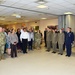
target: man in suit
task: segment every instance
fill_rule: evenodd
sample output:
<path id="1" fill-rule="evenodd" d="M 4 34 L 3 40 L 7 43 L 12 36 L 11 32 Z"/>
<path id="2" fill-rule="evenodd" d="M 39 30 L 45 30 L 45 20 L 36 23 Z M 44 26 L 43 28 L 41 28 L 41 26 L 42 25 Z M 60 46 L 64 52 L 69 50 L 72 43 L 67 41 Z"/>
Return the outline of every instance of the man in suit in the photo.
<path id="1" fill-rule="evenodd" d="M 72 44 L 74 40 L 74 36 L 73 32 L 72 32 L 70 27 L 67 28 L 65 43 L 66 45 L 66 56 L 70 57 L 72 52 L 71 48 L 72 50 Z"/>
<path id="2" fill-rule="evenodd" d="M 44 35 L 45 47 L 47 47 L 46 39 L 47 29 L 48 28 L 45 28 Z"/>

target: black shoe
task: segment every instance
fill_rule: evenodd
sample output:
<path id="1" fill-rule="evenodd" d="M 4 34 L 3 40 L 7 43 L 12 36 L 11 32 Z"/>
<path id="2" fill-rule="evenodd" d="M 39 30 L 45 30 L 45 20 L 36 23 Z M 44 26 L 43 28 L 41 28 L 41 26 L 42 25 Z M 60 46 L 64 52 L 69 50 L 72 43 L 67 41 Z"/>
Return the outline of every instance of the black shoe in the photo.
<path id="1" fill-rule="evenodd" d="M 69 55 L 64 55 L 67 56 Z"/>
<path id="2" fill-rule="evenodd" d="M 24 52 L 27 54 L 29 52 Z"/>
<path id="3" fill-rule="evenodd" d="M 22 53 L 25 54 L 25 52 Z"/>
<path id="4" fill-rule="evenodd" d="M 15 58 L 13 57 L 11 56 L 11 58 Z"/>
<path id="5" fill-rule="evenodd" d="M 52 53 L 55 53 L 53 54 L 57 53 L 53 51 Z"/>
<path id="6" fill-rule="evenodd" d="M 48 52 L 51 50 L 46 50 Z"/>
<path id="7" fill-rule="evenodd" d="M 60 54 L 62 53 L 57 53 Z"/>
<path id="8" fill-rule="evenodd" d="M 17 57 L 16 55 L 15 57 Z"/>
<path id="9" fill-rule="evenodd" d="M 70 57 L 69 55 L 68 57 Z"/>
<path id="10" fill-rule="evenodd" d="M 62 55 L 64 54 L 59 54 Z"/>

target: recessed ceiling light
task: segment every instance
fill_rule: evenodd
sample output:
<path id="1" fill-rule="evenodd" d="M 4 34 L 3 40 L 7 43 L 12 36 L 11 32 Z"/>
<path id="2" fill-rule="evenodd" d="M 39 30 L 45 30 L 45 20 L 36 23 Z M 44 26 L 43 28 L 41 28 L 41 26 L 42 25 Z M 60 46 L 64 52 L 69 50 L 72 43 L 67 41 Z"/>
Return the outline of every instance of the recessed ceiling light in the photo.
<path id="1" fill-rule="evenodd" d="M 63 14 L 69 15 L 74 13 L 71 12 L 67 12 Z"/>
<path id="2" fill-rule="evenodd" d="M 40 18 L 43 19 L 48 19 L 46 18 Z"/>
<path id="3" fill-rule="evenodd" d="M 16 13 L 16 18 L 21 18 L 21 16 L 17 14 Z"/>
<path id="4" fill-rule="evenodd" d="M 21 18 L 21 15 L 15 13 L 11 15 L 15 17 L 17 18 Z"/>
<path id="5" fill-rule="evenodd" d="M 47 8 L 49 6 L 42 5 L 40 5 L 36 7 L 40 8 Z"/>
<path id="6" fill-rule="evenodd" d="M 12 15 L 12 16 L 16 16 L 16 13 L 15 13 L 13 14 Z"/>

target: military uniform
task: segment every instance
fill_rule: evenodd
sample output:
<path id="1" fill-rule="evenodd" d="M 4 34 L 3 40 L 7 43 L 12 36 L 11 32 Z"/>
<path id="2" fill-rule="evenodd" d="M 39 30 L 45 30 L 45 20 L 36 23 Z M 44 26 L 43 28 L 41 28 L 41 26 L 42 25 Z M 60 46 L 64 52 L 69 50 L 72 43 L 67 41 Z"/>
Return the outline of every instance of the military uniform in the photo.
<path id="1" fill-rule="evenodd" d="M 36 46 L 36 44 L 35 46 L 36 42 L 36 33 L 38 32 L 34 32 L 34 36 L 33 47 L 35 50 Z"/>
<path id="2" fill-rule="evenodd" d="M 50 30 L 48 33 L 47 31 L 46 37 L 47 47 L 47 51 L 50 51 L 51 47 L 52 37 L 52 32 Z"/>
<path id="3" fill-rule="evenodd" d="M 59 51 L 60 54 L 63 54 L 63 50 L 64 38 L 64 33 L 58 33 L 58 39 Z"/>
<path id="4" fill-rule="evenodd" d="M 1 32 L 0 35 L 0 60 L 3 59 L 4 59 L 4 49 L 6 40 L 5 35 L 5 34 Z"/>
<path id="5" fill-rule="evenodd" d="M 40 48 L 41 40 L 41 34 L 40 33 L 36 33 L 35 36 L 35 42 L 36 48 Z"/>
<path id="6" fill-rule="evenodd" d="M 72 50 L 72 44 L 74 40 L 74 33 L 72 32 L 66 32 L 66 37 L 65 41 L 66 47 L 66 56 L 69 56 L 70 57 L 72 52 L 71 48 Z"/>
<path id="7" fill-rule="evenodd" d="M 58 38 L 58 34 L 57 33 L 53 33 L 52 36 L 52 41 L 53 53 L 57 52 L 56 51 L 57 43 Z"/>

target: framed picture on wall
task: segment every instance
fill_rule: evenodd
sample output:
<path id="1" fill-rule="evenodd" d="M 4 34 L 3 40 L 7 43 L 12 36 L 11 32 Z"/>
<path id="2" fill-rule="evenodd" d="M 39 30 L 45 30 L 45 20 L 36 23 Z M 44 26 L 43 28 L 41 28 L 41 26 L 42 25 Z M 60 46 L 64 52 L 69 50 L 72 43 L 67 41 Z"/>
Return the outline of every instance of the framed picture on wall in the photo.
<path id="1" fill-rule="evenodd" d="M 35 26 L 35 30 L 39 30 L 39 26 Z"/>

